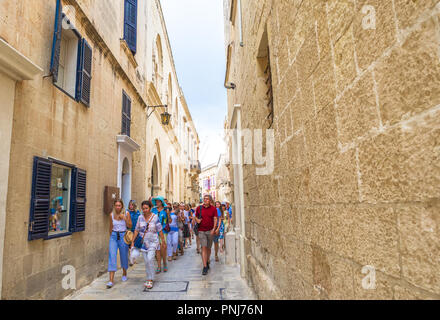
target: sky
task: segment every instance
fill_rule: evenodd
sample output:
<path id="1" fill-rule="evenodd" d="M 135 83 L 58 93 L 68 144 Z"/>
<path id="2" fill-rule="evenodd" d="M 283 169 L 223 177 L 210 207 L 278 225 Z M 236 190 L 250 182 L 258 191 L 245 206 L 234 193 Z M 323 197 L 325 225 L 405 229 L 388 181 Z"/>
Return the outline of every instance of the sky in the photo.
<path id="1" fill-rule="evenodd" d="M 182 88 L 197 131 L 200 139 L 199 158 L 203 167 L 217 162 L 220 154 L 225 151 L 225 145 L 223 139 L 223 126 L 227 111 L 227 92 L 224 86 L 226 60 L 224 42 L 223 0 L 161 0 L 162 7 L 176 67 L 179 83 Z"/>

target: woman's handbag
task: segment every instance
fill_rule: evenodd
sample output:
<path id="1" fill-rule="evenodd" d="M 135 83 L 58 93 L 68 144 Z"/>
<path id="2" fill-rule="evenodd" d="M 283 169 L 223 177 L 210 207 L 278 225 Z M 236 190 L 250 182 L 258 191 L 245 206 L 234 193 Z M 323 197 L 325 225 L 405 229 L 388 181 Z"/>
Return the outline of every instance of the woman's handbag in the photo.
<path id="1" fill-rule="evenodd" d="M 138 235 L 134 243 L 134 247 L 140 249 L 142 248 L 143 244 L 143 242 L 146 232 L 145 232 L 143 237 L 141 237 Z"/>
<path id="2" fill-rule="evenodd" d="M 127 229 L 125 232 L 124 237 L 123 239 L 126 244 L 129 245 L 132 243 L 134 235 L 133 232 Z M 118 235 L 118 241 L 119 239 L 119 233 Z M 126 218 L 126 215 L 125 216 Z"/>
<path id="3" fill-rule="evenodd" d="M 149 223 L 150 223 L 153 217 L 154 216 L 152 216 L 147 224 L 146 230 L 145 231 L 143 237 L 140 237 L 139 233 L 136 239 L 135 238 L 134 247 L 141 249 L 143 245 L 144 239 L 145 236 L 147 232 L 149 227 Z"/>
<path id="4" fill-rule="evenodd" d="M 133 247 L 130 251 L 130 255 L 129 257 L 130 261 L 129 261 L 132 266 L 140 256 L 140 249 L 135 247 Z"/>
<path id="5" fill-rule="evenodd" d="M 124 238 L 124 242 L 128 245 L 130 245 L 132 243 L 134 235 L 132 231 L 128 230 L 125 233 Z"/>

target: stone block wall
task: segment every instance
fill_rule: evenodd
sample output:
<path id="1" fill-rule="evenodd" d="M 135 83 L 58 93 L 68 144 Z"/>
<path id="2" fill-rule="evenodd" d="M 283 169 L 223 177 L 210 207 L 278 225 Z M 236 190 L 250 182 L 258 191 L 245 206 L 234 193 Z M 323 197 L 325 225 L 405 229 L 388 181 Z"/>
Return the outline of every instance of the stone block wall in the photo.
<path id="1" fill-rule="evenodd" d="M 5 242 L 0 244 L 4 247 L 2 299 L 60 299 L 72 292 L 62 288 L 62 279 L 66 276 L 61 269 L 68 264 L 76 268 L 76 289 L 83 287 L 107 270 L 109 229 L 108 215 L 103 212 L 104 197 L 104 186 L 117 186 L 118 150 L 115 136 L 121 133 L 122 89 L 132 98 L 132 113 L 131 136 L 141 147 L 133 162 L 133 175 L 140 178 L 133 179 L 132 194 L 136 199 L 144 199 L 146 194 L 145 172 L 146 150 L 145 138 L 146 133 L 145 110 L 129 81 L 118 72 L 114 61 L 102 51 L 103 45 L 95 37 L 94 30 L 86 29 L 84 16 L 78 13 L 75 26 L 81 35 L 86 38 L 93 50 L 91 101 L 90 108 L 74 100 L 53 85 L 49 70 L 56 1 L 34 1 L 27 3 L 4 1 L 0 6 L 0 36 L 43 68 L 44 75 L 33 80 L 20 82 L 16 85 L 12 135 L 6 220 Z M 87 171 L 86 231 L 57 239 L 28 241 L 29 217 L 34 156 L 55 158 L 74 165 Z"/>
<path id="2" fill-rule="evenodd" d="M 229 114 L 233 104 L 242 104 L 242 128 L 267 129 L 268 110 L 260 92 L 261 80 L 258 75 L 257 55 L 266 27 L 269 45 L 274 96 L 275 168 L 272 175 L 256 176 L 256 165 L 243 165 L 246 233 L 249 278 L 260 298 L 305 299 L 440 299 L 440 51 L 440 5 L 438 1 L 374 0 L 309 0 L 266 0 L 262 1 L 241 1 L 244 48 L 234 40 L 232 81 L 238 88 L 230 94 Z M 376 279 L 374 290 L 365 284 L 374 274 Z M 238 28 L 232 28 L 230 38 L 238 39 Z"/>

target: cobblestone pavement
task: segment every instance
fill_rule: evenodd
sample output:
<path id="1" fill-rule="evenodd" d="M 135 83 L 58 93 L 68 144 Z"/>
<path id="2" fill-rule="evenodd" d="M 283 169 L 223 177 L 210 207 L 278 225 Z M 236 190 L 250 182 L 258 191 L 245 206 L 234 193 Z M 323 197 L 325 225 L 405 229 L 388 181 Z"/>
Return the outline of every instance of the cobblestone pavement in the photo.
<path id="1" fill-rule="evenodd" d="M 79 290 L 65 299 L 75 300 L 201 300 L 254 300 L 255 298 L 251 290 L 240 276 L 238 266 L 225 265 L 225 259 L 224 254 L 219 254 L 220 262 L 214 262 L 214 247 L 212 251 L 211 270 L 207 276 L 202 276 L 202 267 L 201 256 L 196 253 L 195 242 L 192 247 L 186 250 L 184 256 L 179 256 L 178 260 L 169 263 L 169 271 L 156 276 L 154 288 L 150 290 L 144 289 L 145 273 L 143 258 L 128 271 L 128 281 L 124 283 L 121 282 L 122 270 L 118 271 L 115 276 L 115 286 L 111 289 L 105 289 L 108 281 L 108 274 L 104 274 L 89 285 Z"/>

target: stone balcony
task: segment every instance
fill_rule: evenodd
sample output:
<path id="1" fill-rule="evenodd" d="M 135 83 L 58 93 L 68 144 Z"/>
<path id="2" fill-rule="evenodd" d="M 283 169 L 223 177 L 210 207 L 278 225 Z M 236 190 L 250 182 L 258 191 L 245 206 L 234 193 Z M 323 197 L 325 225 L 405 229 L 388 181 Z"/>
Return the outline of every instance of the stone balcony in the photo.
<path id="1" fill-rule="evenodd" d="M 199 160 L 193 160 L 191 161 L 190 162 L 190 169 L 192 174 L 196 174 L 197 175 L 201 173 L 201 164 Z"/>

